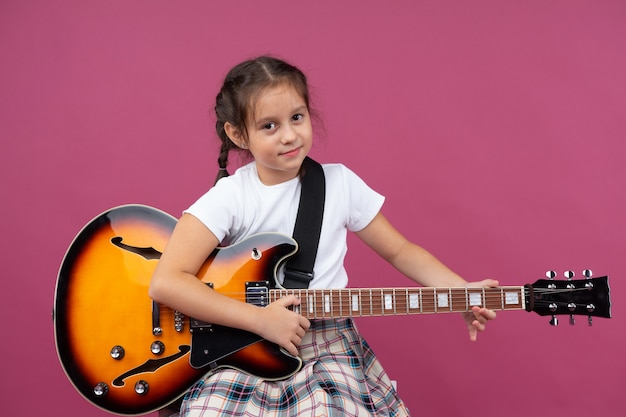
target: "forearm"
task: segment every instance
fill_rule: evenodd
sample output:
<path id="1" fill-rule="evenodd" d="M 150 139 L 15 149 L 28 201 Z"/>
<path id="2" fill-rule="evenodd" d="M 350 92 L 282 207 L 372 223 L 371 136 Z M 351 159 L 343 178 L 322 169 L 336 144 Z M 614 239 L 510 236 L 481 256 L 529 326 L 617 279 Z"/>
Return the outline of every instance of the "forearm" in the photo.
<path id="1" fill-rule="evenodd" d="M 466 281 L 454 272 L 426 250 L 419 246 L 407 241 L 399 252 L 392 258 L 388 260 L 396 269 L 414 281 L 424 286 L 430 287 L 434 287 L 438 286 L 443 287 L 460 287 L 465 285 Z"/>
<path id="2" fill-rule="evenodd" d="M 409 241 L 389 223 L 382 213 L 378 213 L 368 226 L 356 233 L 364 242 L 399 271 L 411 279 L 425 286 L 464 286 L 466 282 L 458 275 L 452 271 L 425 249 Z"/>
<path id="3" fill-rule="evenodd" d="M 150 289 L 150 295 L 152 299 L 186 315 L 202 321 L 257 333 L 258 321 L 260 307 L 223 295 L 211 288 L 194 276 L 185 272 L 171 273 L 157 271 L 154 275 Z M 163 273 L 168 273 L 167 277 L 162 276 Z"/>

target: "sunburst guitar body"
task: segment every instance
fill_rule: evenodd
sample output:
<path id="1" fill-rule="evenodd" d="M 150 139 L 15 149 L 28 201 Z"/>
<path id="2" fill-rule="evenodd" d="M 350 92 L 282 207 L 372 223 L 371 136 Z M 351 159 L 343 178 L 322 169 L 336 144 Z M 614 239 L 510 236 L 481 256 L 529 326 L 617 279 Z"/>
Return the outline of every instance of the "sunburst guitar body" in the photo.
<path id="1" fill-rule="evenodd" d="M 110 412 L 121 414 L 143 414 L 159 409 L 178 398 L 195 382 L 211 369 L 223 366 L 242 368 L 268 379 L 281 378 L 294 372 L 300 367 L 300 359 L 288 356 L 276 346 L 252 334 L 196 321 L 155 303 L 148 296 L 149 283 L 156 264 L 176 223 L 176 219 L 160 210 L 140 205 L 125 205 L 102 213 L 82 229 L 67 251 L 58 276 L 53 314 L 57 352 L 65 372 L 77 390 L 90 402 Z M 217 250 L 207 260 L 199 274 L 202 280 L 220 292 L 244 295 L 244 282 L 263 290 L 268 279 L 273 280 L 275 269 L 282 259 L 295 252 L 297 246 L 291 238 L 278 234 L 260 234 L 257 239 Z M 194 357 L 195 366 L 191 366 L 192 337 L 196 339 Z M 249 256 L 254 249 L 258 259 Z"/>

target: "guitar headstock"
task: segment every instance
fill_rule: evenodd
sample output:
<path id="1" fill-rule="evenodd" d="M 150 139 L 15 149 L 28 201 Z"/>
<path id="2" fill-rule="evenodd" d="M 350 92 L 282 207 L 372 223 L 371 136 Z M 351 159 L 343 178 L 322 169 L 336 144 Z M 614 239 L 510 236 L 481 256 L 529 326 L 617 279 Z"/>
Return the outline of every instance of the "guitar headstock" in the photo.
<path id="1" fill-rule="evenodd" d="M 526 285 L 527 295 L 527 303 L 526 310 L 533 311 L 542 316 L 551 315 L 550 325 L 558 325 L 557 315 L 570 315 L 570 324 L 574 324 L 574 315 L 581 315 L 588 316 L 588 324 L 592 325 L 592 317 L 610 318 L 610 291 L 607 276 L 592 278 L 591 270 L 584 270 L 583 275 L 587 278 L 574 280 L 574 274 L 571 270 L 564 273 L 566 280 L 555 280 L 556 274 L 553 270 L 546 273 L 547 279 L 538 280 L 534 283 Z"/>

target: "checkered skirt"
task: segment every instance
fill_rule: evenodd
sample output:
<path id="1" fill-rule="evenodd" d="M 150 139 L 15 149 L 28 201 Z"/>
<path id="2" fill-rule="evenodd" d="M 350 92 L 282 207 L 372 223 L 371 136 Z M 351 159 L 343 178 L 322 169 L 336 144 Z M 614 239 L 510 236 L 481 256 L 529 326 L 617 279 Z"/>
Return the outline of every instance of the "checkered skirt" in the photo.
<path id="1" fill-rule="evenodd" d="M 333 320 L 313 320 L 299 348 L 304 363 L 303 367 L 297 374 L 283 381 L 267 381 L 235 370 L 225 369 L 211 373 L 194 385 L 185 396 L 179 413 L 183 417 L 236 416 L 353 416 L 408 416 L 408 411 L 398 396 L 382 366 L 365 340 L 361 337 L 350 319 Z"/>

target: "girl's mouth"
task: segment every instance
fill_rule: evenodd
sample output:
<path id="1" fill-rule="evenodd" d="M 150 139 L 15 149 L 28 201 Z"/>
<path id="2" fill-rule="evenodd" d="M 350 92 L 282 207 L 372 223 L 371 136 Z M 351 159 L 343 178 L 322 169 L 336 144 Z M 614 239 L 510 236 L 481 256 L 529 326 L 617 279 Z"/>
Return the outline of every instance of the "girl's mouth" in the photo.
<path id="1" fill-rule="evenodd" d="M 286 152 L 281 153 L 281 156 L 291 157 L 296 156 L 299 152 L 301 148 L 302 147 L 299 147 L 295 148 Z"/>

